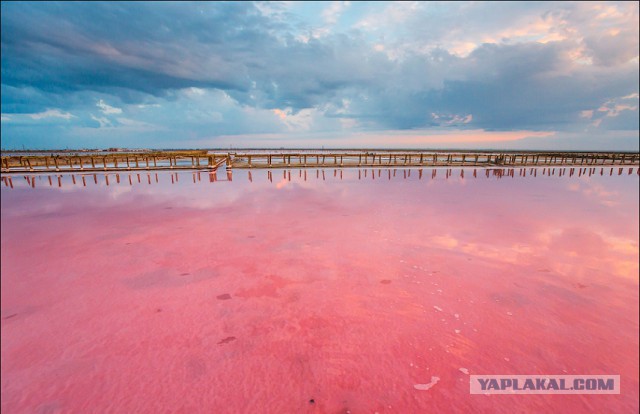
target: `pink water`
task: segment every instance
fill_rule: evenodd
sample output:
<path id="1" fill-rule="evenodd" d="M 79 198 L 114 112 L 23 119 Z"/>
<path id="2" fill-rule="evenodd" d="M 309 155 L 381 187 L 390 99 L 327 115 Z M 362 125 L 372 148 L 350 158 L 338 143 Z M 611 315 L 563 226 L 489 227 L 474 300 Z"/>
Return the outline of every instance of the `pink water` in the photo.
<path id="1" fill-rule="evenodd" d="M 2 184 L 1 344 L 2 413 L 105 412 L 255 413 L 558 412 L 638 412 L 638 169 L 582 171 L 532 170 L 485 174 L 485 170 L 451 170 L 423 170 L 272 171 L 235 171 L 230 182 L 224 174 L 167 173 L 71 176 L 4 177 Z M 621 395 L 469 395 L 469 374 L 620 374 Z M 433 382 L 428 391 L 415 386 Z"/>

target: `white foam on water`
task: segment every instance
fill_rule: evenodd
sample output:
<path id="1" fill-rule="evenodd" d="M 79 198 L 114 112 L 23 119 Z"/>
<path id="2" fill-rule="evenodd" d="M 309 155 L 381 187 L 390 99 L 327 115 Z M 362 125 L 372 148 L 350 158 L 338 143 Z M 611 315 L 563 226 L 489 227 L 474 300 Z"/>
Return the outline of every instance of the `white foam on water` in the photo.
<path id="1" fill-rule="evenodd" d="M 439 382 L 440 378 L 436 376 L 432 376 L 431 378 L 431 382 L 427 384 L 415 384 L 414 387 L 415 389 L 420 390 L 427 391 Z"/>

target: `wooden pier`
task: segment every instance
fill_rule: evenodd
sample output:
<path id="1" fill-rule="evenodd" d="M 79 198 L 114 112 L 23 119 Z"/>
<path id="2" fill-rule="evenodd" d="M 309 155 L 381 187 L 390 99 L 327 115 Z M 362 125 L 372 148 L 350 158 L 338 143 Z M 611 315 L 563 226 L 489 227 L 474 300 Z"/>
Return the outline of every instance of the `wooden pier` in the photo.
<path id="1" fill-rule="evenodd" d="M 227 162 L 228 158 L 227 154 L 209 154 L 205 151 L 194 151 L 168 152 L 129 153 L 95 154 L 69 153 L 60 153 L 48 155 L 29 155 L 25 156 L 7 155 L 2 155 L 0 164 L 2 173 L 12 173 L 65 172 L 131 171 L 160 170 L 199 170 L 204 169 L 215 170 L 221 165 Z"/>
<path id="2" fill-rule="evenodd" d="M 588 166 L 625 165 L 632 166 L 640 164 L 640 154 L 631 152 L 529 152 L 445 151 L 391 151 L 353 150 L 349 151 L 243 152 L 213 152 L 203 151 L 169 151 L 163 152 L 98 154 L 64 153 L 45 155 L 1 155 L 1 173 L 81 172 L 171 170 L 216 170 L 223 165 L 226 169 L 277 168 L 341 168 L 364 167 L 387 168 L 416 167 L 483 167 Z"/>
<path id="3" fill-rule="evenodd" d="M 561 152 L 497 152 L 409 151 L 365 151 L 357 152 L 325 152 L 311 153 L 307 152 L 277 153 L 237 153 L 229 154 L 231 163 L 226 166 L 236 168 L 274 168 L 379 167 L 436 167 L 469 166 L 508 166 L 512 167 L 537 166 L 555 166 L 564 165 L 568 166 L 589 165 L 638 165 L 640 158 L 638 153 L 609 153 L 589 152 L 585 153 Z"/>

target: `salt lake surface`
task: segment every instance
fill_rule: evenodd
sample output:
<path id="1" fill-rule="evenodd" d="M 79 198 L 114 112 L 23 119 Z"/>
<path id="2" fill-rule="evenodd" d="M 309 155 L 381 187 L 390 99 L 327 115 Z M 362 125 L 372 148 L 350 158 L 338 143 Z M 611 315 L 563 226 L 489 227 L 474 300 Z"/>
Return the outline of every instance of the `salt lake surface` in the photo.
<path id="1" fill-rule="evenodd" d="M 231 412 L 326 413 L 489 412 L 638 412 L 638 168 L 583 170 L 521 170 L 447 169 L 233 171 L 233 175 L 184 172 L 67 175 L 3 176 L 1 197 L 1 392 L 3 413 L 96 412 Z M 469 395 L 469 374 L 608 374 L 621 376 L 621 395 Z"/>

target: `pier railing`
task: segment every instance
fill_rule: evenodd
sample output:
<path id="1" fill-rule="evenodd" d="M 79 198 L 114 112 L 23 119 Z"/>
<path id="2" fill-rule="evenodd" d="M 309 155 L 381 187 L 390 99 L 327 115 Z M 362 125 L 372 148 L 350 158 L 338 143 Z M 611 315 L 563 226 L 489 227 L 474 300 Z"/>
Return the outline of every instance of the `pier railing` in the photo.
<path id="1" fill-rule="evenodd" d="M 493 152 L 413 151 L 363 151 L 338 152 L 326 151 L 310 152 L 243 152 L 211 153 L 204 151 L 97 154 L 65 153 L 46 155 L 3 155 L 0 161 L 2 173 L 73 172 L 164 170 L 216 170 L 223 165 L 228 169 L 239 168 L 309 168 L 386 167 L 451 167 L 456 166 L 491 167 L 500 166 L 517 167 L 540 166 L 583 166 L 616 165 L 640 165 L 640 154 L 628 152 Z"/>
<path id="2" fill-rule="evenodd" d="M 31 155 L 24 156 L 6 155 L 1 156 L 1 172 L 69 172 L 126 171 L 157 170 L 179 170 L 216 169 L 228 160 L 226 154 L 209 154 L 205 151 L 194 151 L 192 152 L 163 152 L 141 153 L 122 153 L 93 155 L 89 154 L 71 154 Z"/>
<path id="3" fill-rule="evenodd" d="M 353 152 L 319 153 L 296 152 L 292 153 L 233 153 L 231 159 L 231 168 L 264 168 L 347 167 L 408 167 L 423 166 L 427 167 L 440 166 L 534 166 L 575 165 L 635 165 L 639 163 L 639 153 L 601 153 L 521 152 L 517 153 L 507 152 L 400 152 L 364 151 L 360 153 Z"/>

